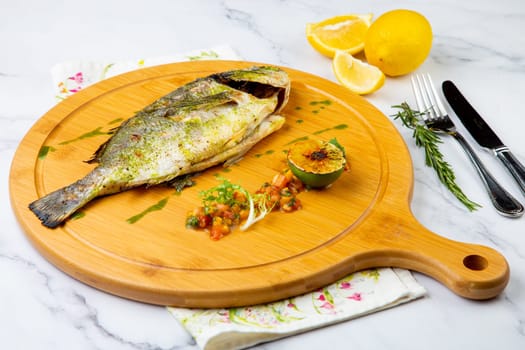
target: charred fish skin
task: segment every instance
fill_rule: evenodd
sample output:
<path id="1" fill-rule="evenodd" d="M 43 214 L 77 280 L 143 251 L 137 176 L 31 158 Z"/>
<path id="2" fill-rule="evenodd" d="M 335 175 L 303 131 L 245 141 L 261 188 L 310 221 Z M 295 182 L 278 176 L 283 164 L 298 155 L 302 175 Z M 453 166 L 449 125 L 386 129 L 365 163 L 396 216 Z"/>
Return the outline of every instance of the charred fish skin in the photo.
<path id="1" fill-rule="evenodd" d="M 143 185 L 155 185 L 172 180 L 178 176 L 204 170 L 210 167 L 239 158 L 259 141 L 281 128 L 286 119 L 278 114 L 283 108 L 289 99 L 290 81 L 285 71 L 273 66 L 258 66 L 218 73 L 195 80 L 158 99 L 122 123 L 108 140 L 100 146 L 88 163 L 97 163 L 96 167 L 84 177 L 31 203 L 29 207 L 45 227 L 56 228 L 76 211 L 95 198 Z"/>

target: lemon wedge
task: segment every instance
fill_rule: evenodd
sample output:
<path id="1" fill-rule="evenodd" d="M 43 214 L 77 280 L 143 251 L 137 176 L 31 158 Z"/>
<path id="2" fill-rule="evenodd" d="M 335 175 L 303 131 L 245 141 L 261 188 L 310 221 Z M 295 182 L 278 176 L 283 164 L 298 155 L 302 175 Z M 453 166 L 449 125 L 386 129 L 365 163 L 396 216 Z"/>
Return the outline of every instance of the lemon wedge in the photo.
<path id="1" fill-rule="evenodd" d="M 372 93 L 382 87 L 385 81 L 385 74 L 378 68 L 353 57 L 352 55 L 344 51 L 336 51 L 334 58 L 332 62 L 332 67 L 336 78 L 341 84 L 353 92 L 362 95 Z"/>
<path id="2" fill-rule="evenodd" d="M 363 50 L 367 31 L 371 24 L 373 14 L 350 14 L 346 15 L 337 16 L 315 23 L 308 23 L 306 27 L 306 34 L 308 42 L 320 53 L 331 58 L 334 57 L 336 51 L 341 50 L 351 54 L 355 54 Z"/>

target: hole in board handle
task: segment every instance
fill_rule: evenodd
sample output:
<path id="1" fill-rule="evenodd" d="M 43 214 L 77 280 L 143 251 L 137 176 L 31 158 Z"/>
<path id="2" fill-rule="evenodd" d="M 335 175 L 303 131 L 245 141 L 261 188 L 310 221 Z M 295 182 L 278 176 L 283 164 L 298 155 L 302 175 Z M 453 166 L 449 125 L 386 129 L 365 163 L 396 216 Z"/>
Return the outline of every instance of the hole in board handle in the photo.
<path id="1" fill-rule="evenodd" d="M 479 271 L 482 270 L 486 269 L 488 265 L 488 263 L 487 259 L 482 256 L 478 255 L 468 255 L 463 259 L 463 263 L 465 267 L 471 270 Z"/>

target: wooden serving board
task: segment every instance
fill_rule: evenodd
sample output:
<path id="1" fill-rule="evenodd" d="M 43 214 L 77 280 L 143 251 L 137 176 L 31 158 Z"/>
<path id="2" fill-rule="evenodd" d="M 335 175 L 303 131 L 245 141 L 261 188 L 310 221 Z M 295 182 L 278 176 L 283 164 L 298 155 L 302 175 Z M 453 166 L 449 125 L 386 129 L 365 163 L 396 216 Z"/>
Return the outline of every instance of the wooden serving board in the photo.
<path id="1" fill-rule="evenodd" d="M 384 266 L 401 267 L 418 271 L 433 277 L 461 296 L 474 299 L 486 299 L 499 295 L 509 280 L 509 266 L 502 255 L 487 247 L 448 240 L 427 230 L 412 215 L 409 204 L 413 185 L 413 173 L 410 156 L 400 135 L 385 116 L 362 98 L 331 82 L 306 73 L 286 68 L 292 81 L 291 97 L 283 113 L 288 118 L 284 127 L 258 144 L 236 165 L 227 168 L 215 167 L 196 178 L 197 185 L 178 194 L 172 189 L 161 187 L 136 189 L 92 201 L 75 217 L 57 229 L 46 229 L 27 207 L 30 202 L 87 174 L 93 166 L 83 162 L 109 137 L 107 132 L 159 97 L 192 80 L 215 72 L 250 66 L 255 63 L 226 61 L 201 61 L 166 65 L 133 71 L 98 83 L 66 99 L 38 120 L 22 141 L 13 160 L 10 177 L 11 201 L 17 217 L 30 240 L 45 257 L 63 271 L 86 284 L 123 297 L 149 303 L 185 307 L 228 307 L 268 302 L 304 293 L 329 284 L 356 270 Z M 212 241 L 206 233 L 184 228 L 186 212 L 200 205 L 198 192 L 219 184 L 217 174 L 254 191 L 285 167 L 285 150 L 293 141 L 305 137 L 328 139 L 335 137 L 347 150 L 351 167 L 332 187 L 320 191 L 314 190 L 299 194 L 303 209 L 291 214 L 275 212 L 245 232 L 235 231 L 219 241 Z"/>

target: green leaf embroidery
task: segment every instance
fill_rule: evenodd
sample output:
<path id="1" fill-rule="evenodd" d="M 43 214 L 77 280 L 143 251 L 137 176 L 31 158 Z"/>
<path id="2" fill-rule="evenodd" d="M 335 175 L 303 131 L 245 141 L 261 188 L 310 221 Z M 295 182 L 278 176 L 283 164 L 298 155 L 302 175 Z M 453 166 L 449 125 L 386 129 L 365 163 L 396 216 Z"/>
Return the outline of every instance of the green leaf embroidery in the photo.
<path id="1" fill-rule="evenodd" d="M 191 56 L 187 56 L 187 57 L 190 61 L 208 59 L 214 59 L 219 58 L 219 56 L 215 51 L 211 50 L 209 51 L 202 51 L 199 55 Z"/>
<path id="2" fill-rule="evenodd" d="M 362 275 L 373 279 L 377 282 L 379 280 L 380 274 L 379 270 L 377 269 L 373 269 L 369 270 L 366 270 L 361 272 Z"/>

